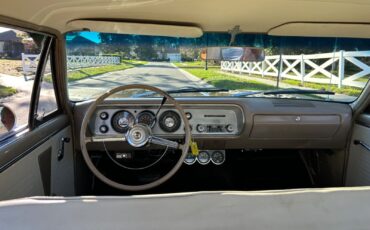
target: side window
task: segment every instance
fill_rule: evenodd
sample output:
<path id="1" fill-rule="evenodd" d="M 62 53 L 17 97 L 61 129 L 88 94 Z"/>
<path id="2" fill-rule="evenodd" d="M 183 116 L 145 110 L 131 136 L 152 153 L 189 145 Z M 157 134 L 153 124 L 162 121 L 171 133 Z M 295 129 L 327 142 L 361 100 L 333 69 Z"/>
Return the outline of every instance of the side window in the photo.
<path id="1" fill-rule="evenodd" d="M 30 105 L 35 75 L 39 59 L 39 54 L 41 53 L 44 41 L 46 36 L 34 33 L 3 27 L 0 26 L 0 110 L 1 114 L 0 131 L 0 139 L 8 133 L 18 131 L 28 127 L 28 122 L 30 111 Z"/>
<path id="2" fill-rule="evenodd" d="M 44 72 L 42 78 L 40 90 L 39 99 L 37 110 L 36 118 L 38 121 L 42 121 L 46 118 L 51 114 L 58 110 L 58 106 L 56 98 L 56 96 L 53 79 L 50 62 L 50 57 L 49 57 L 45 67 Z"/>

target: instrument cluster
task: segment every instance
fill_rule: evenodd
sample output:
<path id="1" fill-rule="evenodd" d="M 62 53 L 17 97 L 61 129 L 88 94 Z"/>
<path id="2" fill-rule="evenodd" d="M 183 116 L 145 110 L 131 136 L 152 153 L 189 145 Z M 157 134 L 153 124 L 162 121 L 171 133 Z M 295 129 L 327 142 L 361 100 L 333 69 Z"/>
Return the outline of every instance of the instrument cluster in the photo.
<path id="1" fill-rule="evenodd" d="M 172 137 L 178 136 L 184 134 L 184 124 L 178 112 L 170 106 L 165 106 L 158 112 L 158 106 L 131 106 L 120 107 L 122 106 L 112 107 L 99 107 L 96 112 L 94 118 L 90 123 L 90 128 L 94 137 L 105 138 L 109 138 L 112 142 L 113 138 L 122 137 L 122 134 L 126 134 L 130 128 L 135 124 L 144 124 L 150 127 L 153 134 L 161 136 Z M 242 111 L 239 107 L 230 105 L 226 106 L 217 105 L 213 106 L 192 106 L 184 106 L 186 117 L 189 121 L 191 131 L 194 136 L 232 136 L 239 135 L 244 125 L 244 117 Z"/>
<path id="2" fill-rule="evenodd" d="M 98 112 L 96 124 L 98 125 L 95 129 L 95 134 L 108 134 L 113 132 L 124 134 L 135 124 L 143 124 L 148 126 L 153 129 L 158 121 L 160 129 L 168 133 L 172 133 L 176 131 L 180 128 L 181 124 L 181 120 L 180 115 L 176 112 L 172 110 L 167 110 L 161 113 L 160 114 L 158 119 L 153 111 L 149 110 L 143 110 L 139 112 L 135 111 L 124 110 L 120 110 L 112 112 L 111 110 L 106 110 Z M 133 113 L 137 113 L 136 115 Z"/>

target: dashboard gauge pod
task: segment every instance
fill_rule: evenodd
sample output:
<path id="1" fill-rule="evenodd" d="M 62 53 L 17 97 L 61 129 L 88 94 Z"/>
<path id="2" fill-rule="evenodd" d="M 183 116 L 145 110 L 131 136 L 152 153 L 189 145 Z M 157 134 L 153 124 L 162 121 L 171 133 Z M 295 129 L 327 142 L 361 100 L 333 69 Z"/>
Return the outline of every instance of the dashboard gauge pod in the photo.
<path id="1" fill-rule="evenodd" d="M 170 111 L 167 111 L 163 112 L 159 118 L 159 125 L 162 130 L 166 132 L 172 133 L 176 131 L 180 128 L 181 123 L 181 119 L 179 115 L 174 111 L 168 110 Z"/>
<path id="2" fill-rule="evenodd" d="M 153 128 L 156 122 L 156 118 L 154 113 L 148 110 L 146 110 L 139 113 L 136 119 L 136 123 L 139 124 L 144 124 L 150 127 L 151 128 Z"/>
<path id="3" fill-rule="evenodd" d="M 207 151 L 203 151 L 205 150 L 201 151 L 200 151 L 197 157 L 197 160 L 199 164 L 204 165 L 208 164 L 211 160 L 211 157 L 209 152 Z"/>
<path id="4" fill-rule="evenodd" d="M 125 110 L 123 110 L 115 113 L 112 118 L 112 126 L 115 131 L 121 133 L 126 133 L 129 129 L 131 127 L 135 124 L 135 117 L 129 112 Z"/>

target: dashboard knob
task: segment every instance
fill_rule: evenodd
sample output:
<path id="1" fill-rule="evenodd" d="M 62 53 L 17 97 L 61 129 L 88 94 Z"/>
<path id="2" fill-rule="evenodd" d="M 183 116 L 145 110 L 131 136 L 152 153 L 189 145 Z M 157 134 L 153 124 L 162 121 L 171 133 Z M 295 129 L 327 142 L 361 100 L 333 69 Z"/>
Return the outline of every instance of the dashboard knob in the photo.
<path id="1" fill-rule="evenodd" d="M 101 133 L 105 133 L 108 132 L 108 127 L 105 125 L 103 125 L 99 127 L 99 129 Z"/>
<path id="2" fill-rule="evenodd" d="M 99 113 L 101 114 L 99 115 L 102 120 L 104 120 L 108 119 L 109 116 L 107 112 L 101 112 L 103 113 Z"/>
<path id="3" fill-rule="evenodd" d="M 226 126 L 226 130 L 229 132 L 233 132 L 234 130 L 234 129 L 233 125 L 230 124 Z"/>
<path id="4" fill-rule="evenodd" d="M 197 131 L 201 133 L 206 131 L 206 126 L 200 124 L 198 125 L 197 126 Z"/>

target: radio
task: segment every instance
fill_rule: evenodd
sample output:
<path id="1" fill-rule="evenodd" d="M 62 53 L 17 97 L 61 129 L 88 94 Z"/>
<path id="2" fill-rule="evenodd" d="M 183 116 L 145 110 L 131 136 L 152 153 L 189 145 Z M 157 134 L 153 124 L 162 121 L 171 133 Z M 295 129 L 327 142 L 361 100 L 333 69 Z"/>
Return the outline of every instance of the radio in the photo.
<path id="1" fill-rule="evenodd" d="M 233 133 L 235 132 L 235 128 L 233 125 L 229 124 L 224 125 L 222 124 L 198 124 L 196 127 L 196 131 L 199 133 Z"/>

